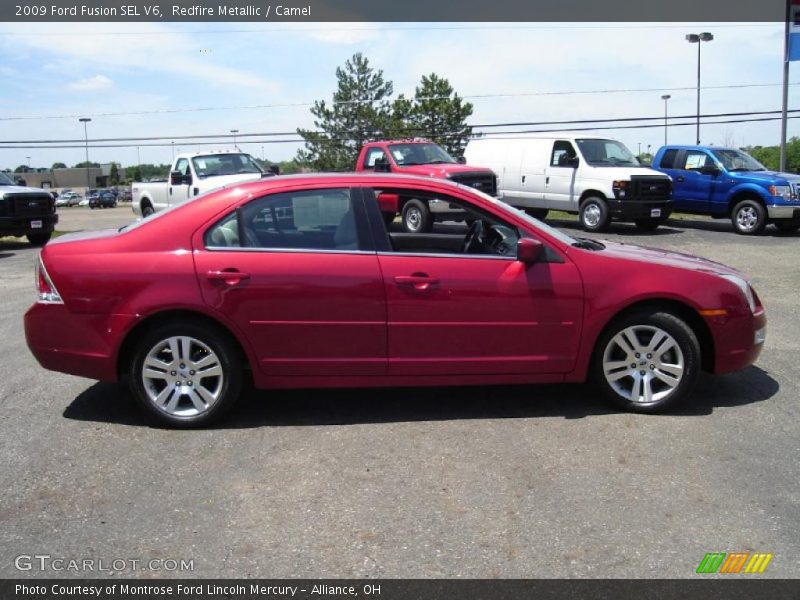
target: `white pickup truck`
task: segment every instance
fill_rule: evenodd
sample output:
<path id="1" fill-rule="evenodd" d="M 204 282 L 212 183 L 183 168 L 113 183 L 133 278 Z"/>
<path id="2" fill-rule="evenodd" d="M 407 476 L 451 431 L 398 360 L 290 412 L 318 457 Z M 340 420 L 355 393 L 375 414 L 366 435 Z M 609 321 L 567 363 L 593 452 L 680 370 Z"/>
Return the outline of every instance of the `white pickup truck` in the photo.
<path id="1" fill-rule="evenodd" d="M 207 152 L 184 153 L 177 155 L 170 170 L 168 181 L 152 182 L 133 182 L 132 187 L 132 210 L 138 215 L 144 217 L 212 190 L 234 183 L 258 179 L 275 174 L 270 172 L 264 172 L 252 156 L 243 152 L 215 151 Z"/>

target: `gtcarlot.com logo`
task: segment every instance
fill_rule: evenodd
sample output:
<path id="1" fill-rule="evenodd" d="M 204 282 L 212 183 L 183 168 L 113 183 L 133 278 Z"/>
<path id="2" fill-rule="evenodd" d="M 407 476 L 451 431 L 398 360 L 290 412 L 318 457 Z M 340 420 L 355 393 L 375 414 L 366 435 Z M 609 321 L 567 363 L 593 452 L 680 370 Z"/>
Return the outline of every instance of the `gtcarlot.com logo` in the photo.
<path id="1" fill-rule="evenodd" d="M 706 553 L 696 570 L 696 573 L 701 574 L 717 573 L 722 574 L 760 574 L 764 572 L 773 557 L 773 553 L 759 553 L 737 552 L 731 553 L 716 552 L 712 553 Z"/>
<path id="2" fill-rule="evenodd" d="M 148 571 L 161 572 L 194 571 L 194 559 L 175 559 L 171 558 L 161 559 L 123 558 L 78 558 L 54 557 L 48 554 L 23 554 L 16 557 L 14 563 L 15 568 L 19 571 L 64 572 L 125 572 Z"/>

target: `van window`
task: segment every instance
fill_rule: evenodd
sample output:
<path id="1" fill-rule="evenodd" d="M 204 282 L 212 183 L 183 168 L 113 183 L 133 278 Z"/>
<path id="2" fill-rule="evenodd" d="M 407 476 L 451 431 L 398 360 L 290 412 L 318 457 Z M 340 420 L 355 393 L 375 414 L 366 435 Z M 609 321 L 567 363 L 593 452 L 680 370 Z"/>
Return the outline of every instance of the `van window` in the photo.
<path id="1" fill-rule="evenodd" d="M 571 143 L 567 141 L 557 141 L 554 143 L 550 166 L 567 166 L 567 160 L 576 156 L 575 150 Z"/>
<path id="2" fill-rule="evenodd" d="M 670 169 L 674 167 L 675 160 L 677 153 L 677 149 L 670 149 L 665 151 L 661 159 L 660 164 L 660 168 Z"/>

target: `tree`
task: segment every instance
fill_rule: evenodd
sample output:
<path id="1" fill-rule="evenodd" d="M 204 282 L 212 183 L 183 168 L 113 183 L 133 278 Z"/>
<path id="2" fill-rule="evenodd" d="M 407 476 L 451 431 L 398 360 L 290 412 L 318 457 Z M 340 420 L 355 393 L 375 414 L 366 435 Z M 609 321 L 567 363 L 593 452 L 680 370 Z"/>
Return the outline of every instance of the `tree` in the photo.
<path id="1" fill-rule="evenodd" d="M 67 168 L 66 164 L 62 162 L 56 162 L 52 164 L 51 170 Z"/>
<path id="2" fill-rule="evenodd" d="M 384 80 L 383 71 L 371 68 L 368 59 L 357 52 L 344 66 L 336 68 L 337 89 L 329 106 L 324 100 L 315 102 L 311 112 L 314 117 L 315 131 L 298 129 L 298 133 L 305 141 L 305 148 L 297 152 L 297 161 L 316 170 L 352 170 L 358 154 L 365 142 L 381 138 L 390 121 L 391 109 L 389 99 L 393 92 L 393 83 Z"/>
<path id="3" fill-rule="evenodd" d="M 109 169 L 109 182 L 113 185 L 119 184 L 119 168 L 116 162 L 112 162 Z"/>
<path id="4" fill-rule="evenodd" d="M 424 135 L 442 146 L 456 157 L 462 156 L 473 129 L 466 124 L 466 119 L 473 113 L 473 105 L 457 95 L 448 80 L 432 73 L 422 77 L 420 86 L 416 87 L 412 115 L 412 122 L 419 135 Z"/>
<path id="5" fill-rule="evenodd" d="M 26 165 L 19 165 L 14 169 L 14 173 L 18 174 L 21 173 L 26 173 L 30 171 L 30 168 Z"/>
<path id="6" fill-rule="evenodd" d="M 141 181 L 142 177 L 142 172 L 140 166 L 134 166 L 126 171 L 132 181 Z"/>
<path id="7" fill-rule="evenodd" d="M 94 162 L 88 162 L 88 163 L 85 161 L 75 164 L 74 168 L 99 168 L 101 164 Z"/>

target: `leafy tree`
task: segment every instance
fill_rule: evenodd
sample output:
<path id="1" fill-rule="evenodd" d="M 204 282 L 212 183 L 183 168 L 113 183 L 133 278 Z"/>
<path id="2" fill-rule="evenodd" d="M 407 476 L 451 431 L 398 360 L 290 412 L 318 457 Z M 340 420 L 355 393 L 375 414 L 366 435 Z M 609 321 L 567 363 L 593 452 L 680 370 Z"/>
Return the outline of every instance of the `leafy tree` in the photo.
<path id="1" fill-rule="evenodd" d="M 99 168 L 100 164 L 96 162 L 89 161 L 89 162 L 84 161 L 74 165 L 74 168 Z"/>
<path id="2" fill-rule="evenodd" d="M 132 182 L 133 181 L 141 181 L 142 175 L 141 169 L 139 166 L 135 166 L 125 170 Z"/>
<path id="3" fill-rule="evenodd" d="M 32 170 L 26 165 L 19 165 L 14 169 L 14 173 L 18 174 L 21 173 L 26 173 Z"/>
<path id="4" fill-rule="evenodd" d="M 416 88 L 412 112 L 412 123 L 417 131 L 439 144 L 455 156 L 459 157 L 463 155 L 464 149 L 471 136 L 472 128 L 466 124 L 466 119 L 473 113 L 473 105 L 457 95 L 448 80 L 432 73 L 422 77 L 420 86 Z"/>
<path id="5" fill-rule="evenodd" d="M 297 161 L 302 165 L 318 170 L 352 170 L 357 156 L 365 142 L 382 138 L 390 119 L 391 107 L 389 99 L 393 92 L 392 82 L 384 80 L 382 69 L 372 69 L 367 58 L 357 52 L 343 67 L 337 67 L 336 74 L 338 85 L 330 105 L 323 100 L 315 102 L 311 112 L 315 118 L 314 124 L 316 131 L 297 129 L 298 134 L 305 140 L 305 148 L 298 152 Z"/>
<path id="6" fill-rule="evenodd" d="M 109 182 L 113 185 L 119 184 L 119 168 L 116 162 L 112 162 L 110 166 L 109 173 Z"/>
<path id="7" fill-rule="evenodd" d="M 67 168 L 66 164 L 62 162 L 54 162 L 51 168 L 52 170 L 56 169 L 60 169 Z"/>

